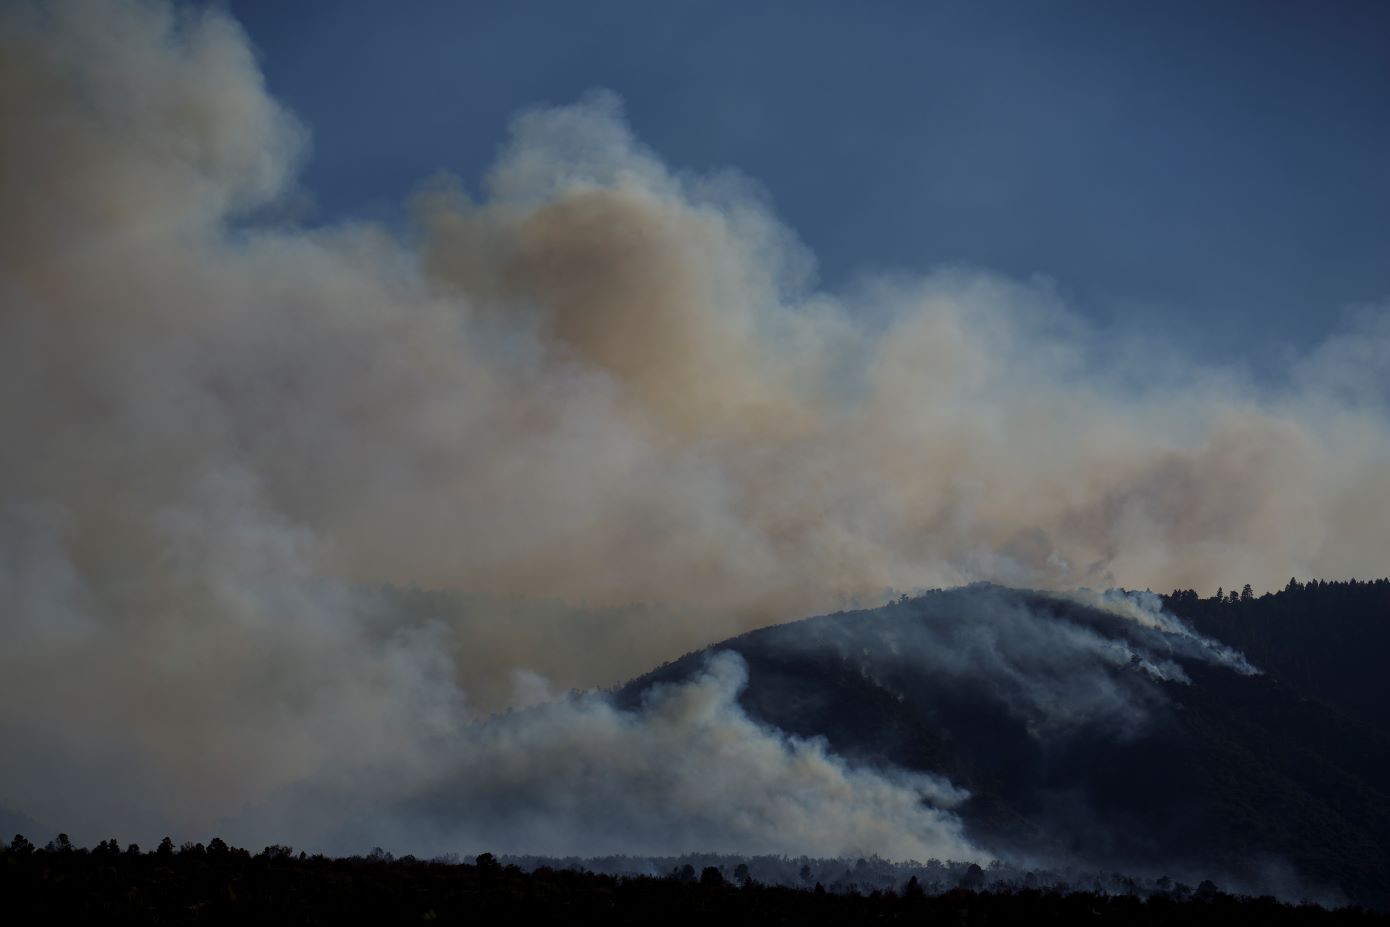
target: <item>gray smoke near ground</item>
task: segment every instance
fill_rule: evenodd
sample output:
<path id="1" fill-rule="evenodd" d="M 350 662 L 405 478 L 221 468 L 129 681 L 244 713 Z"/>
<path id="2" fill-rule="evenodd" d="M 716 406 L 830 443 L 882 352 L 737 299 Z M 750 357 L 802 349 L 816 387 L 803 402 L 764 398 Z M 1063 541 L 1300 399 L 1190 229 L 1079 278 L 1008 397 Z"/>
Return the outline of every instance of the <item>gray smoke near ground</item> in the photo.
<path id="1" fill-rule="evenodd" d="M 983 867 L 964 861 L 895 861 L 875 857 L 817 858 L 805 856 L 726 856 L 709 853 L 692 853 L 665 857 L 616 856 L 576 858 L 527 855 L 499 859 L 529 872 L 545 867 L 558 870 L 570 869 L 619 876 L 680 877 L 685 866 L 695 875 L 710 866 L 718 868 L 725 879 L 737 885 L 742 866 L 752 883 L 809 889 L 819 882 L 829 893 L 902 892 L 913 877 L 927 894 L 940 894 L 959 888 L 1000 892 L 1039 891 L 1064 893 L 1082 891 L 1105 895 L 1161 896 L 1186 900 L 1210 873 L 1177 871 L 1151 876 L 1069 867 L 1026 867 L 995 860 Z M 1347 898 L 1336 890 L 1310 884 L 1276 863 L 1269 863 L 1254 879 L 1221 879 L 1219 890 L 1249 897 L 1270 896 L 1332 908 L 1348 905 Z"/>
<path id="2" fill-rule="evenodd" d="M 735 700 L 747 681 L 746 666 L 735 653 L 715 653 L 696 676 L 680 683 L 653 687 L 638 706 L 626 711 L 601 692 L 559 699 L 462 730 L 439 753 L 434 773 L 412 780 L 391 776 L 392 788 L 372 787 L 369 806 L 350 793 L 324 796 L 315 789 L 297 789 L 224 824 L 232 838 L 289 829 L 314 844 L 350 853 L 378 843 L 427 855 L 489 850 L 567 855 L 599 853 L 662 853 L 672 846 L 738 848 L 743 852 L 852 854 L 880 853 L 897 858 L 988 859 L 964 837 L 962 822 L 951 812 L 967 794 L 926 773 L 853 767 L 829 752 L 823 740 L 798 738 L 750 720 Z"/>
<path id="3" fill-rule="evenodd" d="M 447 177 L 424 183 L 412 206 L 419 223 L 405 236 L 364 222 L 302 227 L 283 221 L 310 134 L 269 95 L 244 35 L 224 12 L 187 5 L 83 1 L 7 4 L 0 12 L 0 680 L 0 798 L 82 837 L 194 834 L 296 787 L 392 801 L 431 781 L 476 713 L 535 701 L 549 689 L 604 684 L 739 630 L 905 589 L 985 579 L 1047 587 L 1277 585 L 1291 575 L 1341 576 L 1379 571 L 1390 532 L 1385 326 L 1378 315 L 1301 361 L 1286 387 L 1260 392 L 1234 376 L 1098 340 L 1049 285 L 961 269 L 869 280 L 847 295 L 816 290 L 813 260 L 748 179 L 674 172 L 634 139 L 611 95 L 521 114 L 478 198 Z M 840 768 L 839 815 L 872 820 L 901 797 L 902 783 Z M 413 614 L 378 586 L 466 589 L 466 604 Z M 730 707 L 727 725 L 789 764 L 835 759 L 745 730 Z M 586 702 L 579 710 L 618 730 L 632 722 Z"/>

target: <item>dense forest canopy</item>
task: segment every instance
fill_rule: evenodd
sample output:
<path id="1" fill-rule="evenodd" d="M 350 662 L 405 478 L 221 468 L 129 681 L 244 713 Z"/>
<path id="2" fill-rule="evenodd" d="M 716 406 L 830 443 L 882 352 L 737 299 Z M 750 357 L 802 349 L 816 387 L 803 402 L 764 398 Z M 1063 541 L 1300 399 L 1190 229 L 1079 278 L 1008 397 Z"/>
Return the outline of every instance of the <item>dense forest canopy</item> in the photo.
<path id="1" fill-rule="evenodd" d="M 1384 656 L 1390 652 L 1390 579 L 1300 582 L 1292 577 L 1283 589 L 1255 595 L 1248 583 L 1240 591 L 1219 589 L 1208 599 L 1191 590 L 1177 590 L 1163 597 L 1165 607 L 1201 631 L 1238 649 L 1257 665 L 1303 693 L 1351 715 L 1385 733 L 1390 733 L 1390 675 L 1384 671 Z"/>

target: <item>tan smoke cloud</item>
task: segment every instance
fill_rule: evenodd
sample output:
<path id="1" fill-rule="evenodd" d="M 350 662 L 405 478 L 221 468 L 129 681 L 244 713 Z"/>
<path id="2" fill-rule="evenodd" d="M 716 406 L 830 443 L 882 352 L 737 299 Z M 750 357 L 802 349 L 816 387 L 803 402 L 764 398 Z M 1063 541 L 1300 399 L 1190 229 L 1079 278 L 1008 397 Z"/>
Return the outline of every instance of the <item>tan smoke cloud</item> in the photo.
<path id="1" fill-rule="evenodd" d="M 1258 391 L 1235 378 L 1099 343 L 1045 286 L 959 270 L 866 283 L 848 297 L 815 290 L 812 260 L 746 179 L 673 173 L 632 137 L 612 96 L 523 114 L 476 201 L 446 178 L 426 184 L 414 202 L 419 228 L 406 239 L 365 223 L 290 229 L 245 219 L 290 195 L 307 134 L 269 95 L 239 27 L 216 10 L 96 1 L 9 5 L 0 14 L 0 652 L 0 729 L 8 743 L 0 783 L 40 817 L 80 812 L 93 826 L 198 827 L 292 783 L 351 773 L 345 758 L 430 768 L 432 751 L 470 712 L 529 698 L 535 672 L 557 686 L 604 684 L 731 632 L 899 590 L 985 578 L 1043 586 L 1279 586 L 1289 577 L 1381 574 L 1390 540 L 1390 436 L 1382 400 L 1387 338 L 1375 321 L 1308 358 L 1283 390 Z M 485 597 L 426 616 L 381 606 L 378 583 L 465 590 Z M 587 610 L 519 603 L 517 596 L 587 605 Z"/>

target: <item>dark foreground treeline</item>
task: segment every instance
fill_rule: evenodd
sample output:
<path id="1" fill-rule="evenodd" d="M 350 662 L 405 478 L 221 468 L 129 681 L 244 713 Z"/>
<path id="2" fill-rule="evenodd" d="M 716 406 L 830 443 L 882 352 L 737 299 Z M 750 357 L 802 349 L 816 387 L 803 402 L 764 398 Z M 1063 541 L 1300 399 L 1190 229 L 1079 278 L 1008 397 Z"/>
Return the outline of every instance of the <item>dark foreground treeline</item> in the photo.
<path id="1" fill-rule="evenodd" d="M 7 923 L 141 923 L 164 924 L 269 923 L 330 924 L 348 922 L 394 923 L 489 922 L 499 918 L 558 919 L 572 923 L 718 923 L 729 920 L 800 924 L 875 921 L 933 924 L 1260 924 L 1390 924 L 1390 917 L 1352 908 L 1329 911 L 1319 907 L 1283 905 L 1269 898 L 1240 898 L 1210 890 L 1182 899 L 1159 895 L 1148 898 L 1081 892 L 1062 894 L 1028 889 L 1011 892 L 956 890 L 929 897 L 913 881 L 896 890 L 841 894 L 730 881 L 714 866 L 697 875 L 689 868 L 664 877 L 625 877 L 543 868 L 529 873 L 484 854 L 473 864 L 378 857 L 331 858 L 293 854 L 287 847 L 270 847 L 255 855 L 217 841 L 175 850 L 168 841 L 152 853 L 106 841 L 92 851 L 71 847 L 63 838 L 40 850 L 18 836 L 0 854 L 0 907 Z"/>

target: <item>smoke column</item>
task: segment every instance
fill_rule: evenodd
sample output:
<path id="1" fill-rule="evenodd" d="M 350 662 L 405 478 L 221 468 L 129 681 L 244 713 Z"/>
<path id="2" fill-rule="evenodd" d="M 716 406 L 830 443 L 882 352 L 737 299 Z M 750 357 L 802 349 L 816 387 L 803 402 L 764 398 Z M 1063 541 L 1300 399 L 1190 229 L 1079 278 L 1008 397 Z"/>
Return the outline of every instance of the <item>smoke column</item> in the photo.
<path id="1" fill-rule="evenodd" d="M 478 194 L 448 176 L 423 179 L 404 235 L 367 223 L 301 225 L 282 220 L 310 134 L 268 94 L 243 32 L 225 13 L 185 5 L 90 1 L 8 4 L 0 14 L 0 736 L 0 795 L 42 820 L 149 839 L 163 830 L 195 836 L 292 788 L 405 793 L 457 759 L 459 731 L 480 713 L 539 700 L 552 688 L 606 684 L 736 631 L 907 589 L 984 579 L 1046 588 L 1280 586 L 1291 575 L 1337 577 L 1383 572 L 1390 536 L 1389 323 L 1377 311 L 1301 359 L 1274 388 L 1096 337 L 1048 285 L 959 268 L 865 280 L 848 294 L 816 289 L 814 258 L 776 218 L 756 183 L 733 173 L 675 173 L 631 135 L 611 94 L 521 113 Z M 936 794 L 930 838 L 892 848 L 950 846 L 949 787 L 865 779 L 809 746 L 747 728 L 729 699 L 738 670 L 716 665 L 702 687 L 717 720 L 766 753 L 760 769 L 823 760 L 858 834 L 871 835 L 908 794 Z M 453 612 L 414 614 L 380 590 L 384 584 L 473 595 Z M 617 737 L 636 722 L 585 703 L 595 736 Z M 788 825 L 812 853 L 839 851 Z"/>

